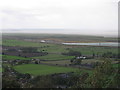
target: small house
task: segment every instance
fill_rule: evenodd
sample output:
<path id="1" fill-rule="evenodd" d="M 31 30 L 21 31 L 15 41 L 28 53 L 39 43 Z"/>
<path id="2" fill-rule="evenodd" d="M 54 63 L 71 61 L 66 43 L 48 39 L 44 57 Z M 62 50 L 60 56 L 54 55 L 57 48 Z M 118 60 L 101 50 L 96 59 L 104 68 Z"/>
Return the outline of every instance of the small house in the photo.
<path id="1" fill-rule="evenodd" d="M 86 57 L 84 56 L 79 56 L 81 57 L 76 57 L 76 59 L 86 59 Z"/>

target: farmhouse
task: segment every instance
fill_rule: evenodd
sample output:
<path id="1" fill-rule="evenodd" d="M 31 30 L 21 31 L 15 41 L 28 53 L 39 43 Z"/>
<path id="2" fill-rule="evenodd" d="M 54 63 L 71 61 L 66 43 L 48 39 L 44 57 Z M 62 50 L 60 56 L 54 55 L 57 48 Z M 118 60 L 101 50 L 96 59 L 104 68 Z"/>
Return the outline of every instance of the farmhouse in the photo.
<path id="1" fill-rule="evenodd" d="M 81 57 L 76 57 L 76 59 L 86 59 L 86 57 L 84 56 L 79 56 Z"/>
<path id="2" fill-rule="evenodd" d="M 32 59 L 31 62 L 36 64 L 40 64 L 40 59 Z"/>
<path id="3" fill-rule="evenodd" d="M 42 43 L 43 41 L 43 43 L 47 41 L 43 40 L 41 40 Z"/>

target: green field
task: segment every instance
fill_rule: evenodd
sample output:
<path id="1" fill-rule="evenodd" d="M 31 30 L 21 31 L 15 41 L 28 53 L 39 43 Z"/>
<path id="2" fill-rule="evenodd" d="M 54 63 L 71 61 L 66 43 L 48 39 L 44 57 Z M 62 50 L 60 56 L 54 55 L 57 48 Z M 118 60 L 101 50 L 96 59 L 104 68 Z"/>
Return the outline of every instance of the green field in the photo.
<path id="1" fill-rule="evenodd" d="M 16 59 L 23 60 L 30 60 L 30 58 L 27 58 L 16 56 L 4 55 L 2 55 L 2 59 L 5 60 L 18 60 Z"/>
<path id="2" fill-rule="evenodd" d="M 5 33 L 7 34 L 3 34 L 3 38 L 2 43 L 0 43 L 1 46 L 2 44 L 3 49 L 0 48 L 3 52 L 1 56 L 0 54 L 0 59 L 2 56 L 3 62 L 0 62 L 2 65 L 0 68 L 0 73 L 3 73 L 3 80 L 5 80 L 5 85 L 11 86 L 16 84 L 22 86 L 22 88 L 27 87 L 37 88 L 37 86 L 42 85 L 46 87 L 46 85 L 50 86 L 55 85 L 55 87 L 61 86 L 59 87 L 61 87 L 65 85 L 69 88 L 83 88 L 83 87 L 87 88 L 95 86 L 98 88 L 100 83 L 100 87 L 105 84 L 107 84 L 111 85 L 115 83 L 116 85 L 117 81 L 113 81 L 116 77 L 119 64 L 119 60 L 117 56 L 118 54 L 118 48 L 116 47 L 94 46 L 66 45 L 62 45 L 63 42 L 80 43 L 87 42 L 85 43 L 92 42 L 117 42 L 117 38 L 98 36 L 72 35 L 62 34 L 64 35 L 58 34 L 26 34 L 21 33 L 13 34 L 14 33 L 9 34 Z M 80 56 L 80 52 L 83 56 L 87 57 L 86 59 L 82 59 L 80 63 L 79 63 L 77 59 L 75 61 L 75 55 L 76 57 Z M 109 62 L 103 62 L 108 55 L 109 59 L 110 63 Z M 61 77 L 64 73 L 70 77 L 67 78 Z M 29 77 L 26 75 L 21 75 L 23 74 L 31 74 L 29 75 L 33 77 Z M 39 41 L 44 40 L 47 42 L 42 43 Z M 112 64 L 112 68 L 111 70 L 110 62 Z M 72 62 L 73 58 L 74 60 L 72 64 Z M 15 62 L 11 60 L 16 60 Z M 97 67 L 96 67 L 97 65 L 101 65 Z M 15 55 L 16 56 L 11 56 L 11 55 Z M 74 72 L 75 73 L 70 73 L 70 72 Z M 96 68 L 92 68 L 92 66 Z M 58 74 L 59 78 L 56 74 Z M 50 77 L 46 77 L 50 75 Z M 107 71 L 108 69 L 109 73 Z M 102 55 L 105 54 L 107 55 Z M 25 60 L 27 61 L 22 61 Z M 51 75 L 54 74 L 56 75 Z M 108 89 L 107 85 L 106 86 Z"/>
<path id="3" fill-rule="evenodd" d="M 119 66 L 120 66 L 120 62 L 119 64 L 113 64 L 113 67 L 116 68 L 120 69 Z"/>
<path id="4" fill-rule="evenodd" d="M 6 39 L 2 41 L 2 45 L 7 46 L 15 46 L 28 47 L 38 47 L 49 46 L 53 44 L 48 44 L 40 43 L 36 43 L 28 41 L 18 40 L 11 39 L 7 40 Z"/>
<path id="5" fill-rule="evenodd" d="M 64 67 L 53 66 L 43 65 L 29 64 L 23 64 L 25 65 L 20 65 L 14 66 L 14 69 L 20 72 L 21 73 L 28 73 L 32 75 L 36 75 L 34 76 L 39 75 L 45 75 L 57 73 L 61 73 L 74 72 L 79 69 L 76 68 Z"/>
<path id="6" fill-rule="evenodd" d="M 14 46 L 29 47 L 38 47 L 38 51 L 48 52 L 50 54 L 60 54 L 64 52 L 67 52 L 70 50 L 78 51 L 82 53 L 82 55 L 92 55 L 93 53 L 101 55 L 103 53 L 107 52 L 111 52 L 117 54 L 118 52 L 118 48 L 116 47 L 104 47 L 90 46 L 73 46 L 75 47 L 71 46 L 64 45 L 52 44 L 43 43 L 33 42 L 28 41 L 16 40 L 11 40 L 13 39 L 7 40 L 6 39 L 4 40 L 3 41 L 2 45 L 5 46 Z M 69 50 L 68 49 L 69 47 Z"/>
<path id="7" fill-rule="evenodd" d="M 118 52 L 118 48 L 116 47 L 117 48 L 113 47 L 103 47 L 89 46 L 80 46 L 82 47 L 69 48 L 72 50 L 81 52 L 83 55 L 92 55 L 93 53 L 97 54 L 97 52 L 100 56 L 102 53 L 111 52 L 117 54 Z"/>
<path id="8" fill-rule="evenodd" d="M 57 61 L 41 61 L 41 63 L 48 64 L 57 65 L 55 64 L 62 65 L 67 65 L 71 64 L 70 60 L 61 60 Z M 98 60 L 95 59 L 84 59 L 86 60 L 82 60 L 81 64 L 90 64 L 96 62 L 104 62 L 101 60 L 96 59 Z"/>
<path id="9" fill-rule="evenodd" d="M 40 43 L 27 41 L 17 40 L 5 40 L 7 39 L 3 40 L 3 45 L 8 46 L 14 46 L 29 47 L 38 47 L 38 51 L 47 52 L 48 54 L 49 55 L 34 57 L 30 57 L 33 58 L 47 60 L 69 60 L 73 58 L 75 56 L 69 56 L 61 55 L 61 53 L 63 53 L 64 51 L 64 53 L 69 51 L 70 50 L 77 51 L 81 52 L 82 55 L 92 55 L 94 53 L 95 55 L 99 54 L 97 55 L 102 55 L 102 54 L 107 52 L 111 52 L 115 54 L 119 53 L 118 52 L 118 48 L 116 47 L 104 47 L 88 46 L 70 46 L 64 45 L 54 44 Z M 3 59 L 9 59 L 7 60 L 16 59 L 27 60 L 28 58 L 13 56 L 3 56 Z"/>
<path id="10" fill-rule="evenodd" d="M 63 52 L 67 52 L 69 50 L 66 50 L 66 46 L 65 45 L 61 45 L 55 44 L 53 45 L 49 46 L 51 47 L 38 48 L 38 51 L 43 51 L 44 50 L 46 52 L 56 54 L 61 54 Z"/>
<path id="11" fill-rule="evenodd" d="M 30 57 L 36 59 L 49 60 L 69 60 L 75 57 L 73 56 L 68 56 L 57 54 L 48 54 L 48 55 L 36 57 Z"/>
<path id="12" fill-rule="evenodd" d="M 109 41 L 107 42 L 111 41 L 115 42 L 116 41 L 117 43 L 118 38 L 112 37 L 97 36 L 85 35 L 79 35 L 75 34 L 77 35 L 73 34 L 36 34 L 38 33 L 34 34 L 28 33 L 29 34 L 25 33 L 3 33 L 3 38 L 8 38 L 6 39 L 11 38 L 15 39 L 13 38 L 17 39 L 15 38 L 22 39 L 26 38 L 29 39 L 51 39 L 49 38 L 57 39 L 65 41 L 70 41 L 85 42 L 104 42 Z"/>
<path id="13" fill-rule="evenodd" d="M 61 60 L 57 61 L 41 61 L 41 63 L 48 64 L 57 65 L 55 64 L 62 65 L 67 65 L 71 64 L 70 60 Z"/>
<path id="14" fill-rule="evenodd" d="M 1 67 L 0 68 L 0 72 L 2 72 L 3 71 Z"/>
<path id="15" fill-rule="evenodd" d="M 56 54 L 49 54 L 45 56 L 34 57 L 26 58 L 18 56 L 13 56 L 7 55 L 0 55 L 1 56 L 2 56 L 2 59 L 5 60 L 27 60 L 36 59 L 49 60 L 69 60 L 75 57 L 73 56 L 68 56 Z"/>

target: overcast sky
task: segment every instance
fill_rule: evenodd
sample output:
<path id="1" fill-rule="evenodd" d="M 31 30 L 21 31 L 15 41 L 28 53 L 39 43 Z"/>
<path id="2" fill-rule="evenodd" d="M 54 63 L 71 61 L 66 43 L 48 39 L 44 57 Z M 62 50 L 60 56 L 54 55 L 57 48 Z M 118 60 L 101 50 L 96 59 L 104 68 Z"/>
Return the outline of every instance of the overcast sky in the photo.
<path id="1" fill-rule="evenodd" d="M 67 33 L 82 34 L 101 35 L 117 35 L 118 33 L 118 1 L 120 0 L 1 0 L 0 5 L 0 17 L 1 29 L 23 29 L 21 30 L 5 30 L 2 32 L 17 32 L 15 31 L 22 32 L 33 32 L 52 33 Z M 36 29 L 38 30 L 33 30 Z"/>

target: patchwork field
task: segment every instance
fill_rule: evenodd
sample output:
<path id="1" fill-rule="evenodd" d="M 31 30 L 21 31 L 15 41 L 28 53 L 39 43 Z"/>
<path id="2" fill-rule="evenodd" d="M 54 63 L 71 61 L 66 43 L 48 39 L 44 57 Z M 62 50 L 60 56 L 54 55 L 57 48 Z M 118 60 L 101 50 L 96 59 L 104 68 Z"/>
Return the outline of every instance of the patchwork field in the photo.
<path id="1" fill-rule="evenodd" d="M 104 53 L 108 52 L 112 52 L 114 54 L 118 54 L 118 48 L 116 47 L 107 47 L 89 46 L 75 46 L 63 45 L 60 43 L 65 42 L 109 42 L 111 41 L 116 42 L 117 40 L 117 38 L 108 38 L 92 36 L 88 36 L 70 35 L 52 35 L 32 34 L 4 34 L 3 37 L 2 45 L 4 48 L 4 50 L 3 51 L 7 54 L 2 55 L 2 58 L 5 60 L 17 60 L 15 59 L 23 60 L 27 60 L 36 59 L 47 60 L 45 61 L 40 61 L 41 63 L 46 64 L 57 65 L 55 64 L 62 65 L 68 65 L 72 63 L 69 61 L 75 57 L 75 55 L 71 56 L 67 55 L 63 55 L 63 53 L 67 53 L 70 51 L 77 51 L 81 53 L 83 57 L 84 56 L 88 56 L 88 57 L 93 55 L 93 52 L 96 56 L 99 55 L 101 56 Z M 18 71 L 22 73 L 29 73 L 33 75 L 45 75 L 49 74 L 58 73 L 71 72 L 77 70 L 76 68 L 52 66 L 44 65 L 28 64 L 24 64 L 26 65 L 16 65 L 14 68 Z M 96 59 L 87 59 L 82 61 L 81 64 L 89 63 L 88 64 L 95 62 L 101 62 L 101 61 L 95 58 Z M 36 51 L 34 52 L 20 52 L 18 51 L 22 51 L 23 46 L 26 51 L 25 47 L 26 48 L 33 48 L 34 51 L 36 47 Z M 48 42 L 43 43 L 39 42 L 42 40 L 46 40 Z M 27 49 L 28 51 L 30 50 L 28 49 Z M 46 53 L 48 54 L 43 54 Z"/>
<path id="2" fill-rule="evenodd" d="M 12 34 L 14 33 L 9 34 L 11 33 L 6 34 L 8 33 L 3 33 L 3 38 L 6 39 L 10 39 L 8 38 L 15 39 L 21 39 L 22 40 L 27 39 L 32 41 L 36 41 L 36 42 L 40 40 L 41 39 L 51 40 L 55 40 L 56 38 L 57 41 L 72 42 L 101 42 L 99 41 L 104 42 L 111 42 L 109 41 L 113 42 L 117 42 L 117 38 L 108 37 L 98 36 L 83 35 L 78 35 L 70 34 L 72 35 L 68 34 L 36 34 L 38 33 L 34 34 L 32 34 L 28 33 L 30 34 L 20 33 L 16 33 Z"/>
<path id="3" fill-rule="evenodd" d="M 36 75 L 34 76 L 39 75 L 45 75 L 57 73 L 61 73 L 74 72 L 79 69 L 76 68 L 64 67 L 53 66 L 43 65 L 29 64 L 23 64 L 25 65 L 20 65 L 14 66 L 14 69 L 22 73 L 28 73 L 32 75 Z"/>
<path id="4" fill-rule="evenodd" d="M 82 53 L 84 55 L 90 55 L 94 53 L 97 54 L 98 53 L 99 54 L 103 53 L 108 52 L 118 53 L 118 48 L 116 47 L 104 47 L 90 46 L 73 46 L 61 45 L 55 44 L 41 43 L 34 42 L 24 41 L 18 40 L 14 40 L 10 39 L 12 40 L 3 40 L 3 41 L 2 45 L 5 46 L 13 46 L 28 47 L 38 47 L 38 51 L 43 51 L 44 52 L 60 54 L 64 52 L 68 52 L 70 50 L 78 51 Z"/>
<path id="5" fill-rule="evenodd" d="M 118 48 L 116 47 L 105 47 L 89 46 L 70 46 L 57 44 L 43 43 L 33 42 L 21 40 L 7 39 L 9 40 L 5 39 L 4 38 L 2 45 L 5 46 L 13 47 L 13 46 L 19 46 L 18 51 L 20 47 L 36 47 L 38 52 L 47 52 L 48 54 L 44 56 L 42 56 L 38 54 L 37 53 L 35 57 L 33 54 L 34 53 L 28 53 L 27 56 L 29 56 L 29 58 L 27 57 L 28 58 L 22 57 L 26 55 L 27 54 L 25 54 L 22 56 L 18 56 L 19 52 L 14 53 L 10 52 L 10 56 L 9 54 L 7 55 L 3 55 L 3 59 L 10 60 L 20 59 L 21 60 L 27 60 L 32 58 L 36 59 L 49 60 L 69 60 L 73 58 L 74 58 L 74 56 L 70 56 L 62 55 L 62 53 L 69 52 L 71 50 L 81 52 L 82 55 L 93 55 L 93 53 L 96 55 L 102 55 L 102 54 L 107 52 L 111 52 L 115 54 L 119 53 L 118 52 Z M 15 47 L 16 48 L 18 47 Z"/>

